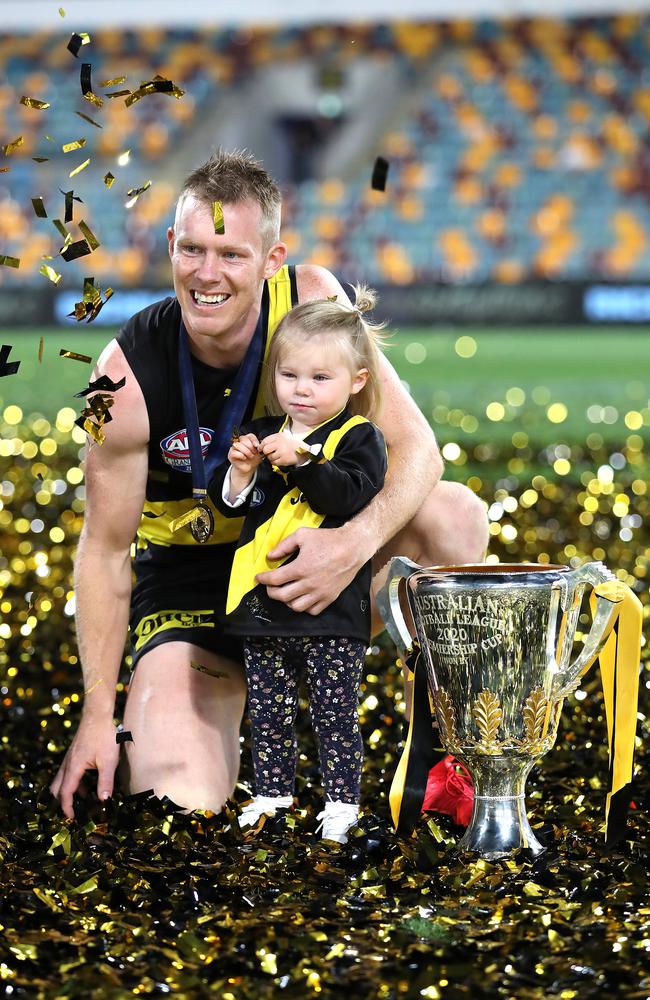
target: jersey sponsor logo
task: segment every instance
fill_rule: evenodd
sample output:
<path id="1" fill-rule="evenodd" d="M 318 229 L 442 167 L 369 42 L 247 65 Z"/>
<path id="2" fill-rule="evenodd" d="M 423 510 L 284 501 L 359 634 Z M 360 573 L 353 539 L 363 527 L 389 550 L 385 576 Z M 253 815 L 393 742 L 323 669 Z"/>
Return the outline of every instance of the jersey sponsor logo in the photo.
<path id="1" fill-rule="evenodd" d="M 253 508 L 259 506 L 264 502 L 265 498 L 265 494 L 262 490 L 255 486 L 251 494 L 250 507 Z"/>
<path id="2" fill-rule="evenodd" d="M 167 630 L 176 629 L 215 628 L 214 611 L 207 609 L 205 610 L 165 610 L 146 616 L 140 620 L 134 631 L 137 638 L 133 644 L 137 652 L 156 635 Z"/>
<path id="3" fill-rule="evenodd" d="M 176 471 L 191 473 L 191 468 L 189 448 L 189 441 L 187 429 L 183 428 L 164 438 L 160 443 L 163 461 Z M 211 428 L 200 427 L 199 432 L 202 454 L 205 457 L 214 433 Z"/>

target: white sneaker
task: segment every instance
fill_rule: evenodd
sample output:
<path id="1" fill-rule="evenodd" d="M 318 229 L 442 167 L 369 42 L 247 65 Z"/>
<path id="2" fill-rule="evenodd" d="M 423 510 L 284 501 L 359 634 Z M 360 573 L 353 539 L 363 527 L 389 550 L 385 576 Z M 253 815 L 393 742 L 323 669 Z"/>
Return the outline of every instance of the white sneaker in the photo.
<path id="1" fill-rule="evenodd" d="M 321 820 L 322 840 L 329 840 L 344 844 L 348 842 L 347 831 L 357 823 L 359 816 L 359 804 L 346 803 L 339 801 L 327 801 L 323 811 L 317 815 L 317 819 Z"/>
<path id="2" fill-rule="evenodd" d="M 250 826 L 255 826 L 262 816 L 272 816 L 281 808 L 290 808 L 293 803 L 293 796 L 270 796 L 258 795 L 253 797 L 252 801 L 244 807 L 238 819 L 240 829 Z"/>

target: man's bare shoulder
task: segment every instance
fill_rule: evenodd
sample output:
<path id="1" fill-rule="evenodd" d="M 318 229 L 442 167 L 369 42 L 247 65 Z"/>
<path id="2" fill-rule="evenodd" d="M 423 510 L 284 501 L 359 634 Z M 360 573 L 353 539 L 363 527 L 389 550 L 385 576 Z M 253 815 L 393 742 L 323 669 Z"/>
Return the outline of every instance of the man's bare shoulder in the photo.
<path id="1" fill-rule="evenodd" d="M 136 448 L 147 444 L 149 437 L 149 423 L 146 405 L 141 388 L 117 340 L 113 339 L 103 350 L 97 362 L 91 378 L 95 381 L 106 375 L 115 385 L 124 379 L 124 385 L 113 392 L 107 391 L 113 399 L 113 404 L 110 410 L 112 420 L 105 425 L 106 441 L 109 445 L 109 451 L 116 447 Z"/>
<path id="2" fill-rule="evenodd" d="M 336 295 L 339 303 L 351 305 L 350 299 L 337 279 L 328 269 L 319 265 L 303 264 L 295 267 L 299 303 L 321 299 Z"/>

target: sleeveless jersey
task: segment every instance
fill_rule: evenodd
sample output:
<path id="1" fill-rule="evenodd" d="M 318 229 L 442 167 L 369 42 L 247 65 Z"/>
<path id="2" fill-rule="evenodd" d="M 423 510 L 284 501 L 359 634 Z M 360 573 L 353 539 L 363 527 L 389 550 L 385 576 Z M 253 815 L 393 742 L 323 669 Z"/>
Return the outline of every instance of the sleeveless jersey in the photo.
<path id="1" fill-rule="evenodd" d="M 243 520 L 226 519 L 213 507 L 215 529 L 210 541 L 203 546 L 195 542 L 188 525 L 171 534 L 169 523 L 193 507 L 191 469 L 178 366 L 178 342 L 181 313 L 178 299 L 169 296 L 136 314 L 122 327 L 116 338 L 143 392 L 150 423 L 148 451 L 149 469 L 143 513 L 138 531 L 138 547 L 183 545 L 201 549 L 237 541 Z M 264 413 L 260 385 L 262 365 L 277 325 L 298 300 L 294 267 L 285 265 L 264 284 L 261 309 L 265 339 L 264 354 L 244 417 L 247 421 Z M 238 368 L 216 369 L 191 356 L 202 449 L 207 451 Z"/>

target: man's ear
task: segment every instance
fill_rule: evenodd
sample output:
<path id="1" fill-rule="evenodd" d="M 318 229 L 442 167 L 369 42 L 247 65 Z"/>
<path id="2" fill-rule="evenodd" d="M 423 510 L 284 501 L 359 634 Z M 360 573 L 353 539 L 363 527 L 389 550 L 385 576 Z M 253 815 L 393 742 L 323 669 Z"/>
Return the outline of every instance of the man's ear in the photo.
<path id="1" fill-rule="evenodd" d="M 167 231 L 168 246 L 168 250 L 170 258 L 172 258 L 173 254 L 175 237 L 174 228 L 170 226 Z"/>
<path id="2" fill-rule="evenodd" d="M 356 394 L 364 388 L 367 382 L 369 376 L 369 372 L 367 368 L 363 368 L 354 375 L 351 388 L 351 395 Z"/>
<path id="3" fill-rule="evenodd" d="M 282 266 L 286 260 L 288 251 L 286 245 L 282 242 L 278 241 L 272 245 L 267 253 L 263 278 L 270 279 Z"/>

